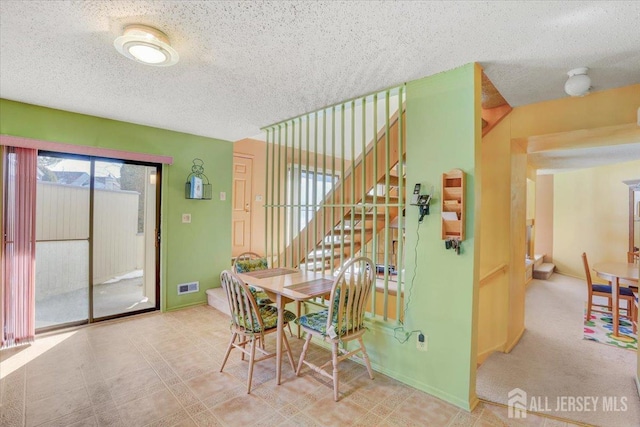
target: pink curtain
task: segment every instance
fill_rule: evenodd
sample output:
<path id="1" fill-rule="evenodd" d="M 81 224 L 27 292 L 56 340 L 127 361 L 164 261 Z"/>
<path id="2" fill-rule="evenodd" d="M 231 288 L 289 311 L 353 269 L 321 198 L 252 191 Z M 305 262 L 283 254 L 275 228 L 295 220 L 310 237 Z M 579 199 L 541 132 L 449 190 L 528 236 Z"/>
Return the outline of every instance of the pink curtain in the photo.
<path id="1" fill-rule="evenodd" d="M 3 160 L 4 181 L 3 190 L 4 222 L 3 220 L 4 234 L 2 261 L 2 316 L 0 316 L 0 349 L 32 342 L 35 335 L 35 251 L 36 247 L 35 222 L 37 166 L 37 150 L 4 146 Z"/>

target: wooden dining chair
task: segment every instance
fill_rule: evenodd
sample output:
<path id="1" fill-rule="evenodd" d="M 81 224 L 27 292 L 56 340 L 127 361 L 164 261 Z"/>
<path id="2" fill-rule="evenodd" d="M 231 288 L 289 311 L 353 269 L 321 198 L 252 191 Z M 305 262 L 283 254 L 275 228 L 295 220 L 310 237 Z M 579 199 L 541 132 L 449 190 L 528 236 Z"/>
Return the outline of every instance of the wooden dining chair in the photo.
<path id="1" fill-rule="evenodd" d="M 611 283 L 607 284 L 594 284 L 592 281 L 590 268 L 588 262 L 586 253 L 582 253 L 582 257 L 588 289 L 587 314 L 587 319 L 589 318 L 591 311 L 597 311 L 602 312 L 602 310 L 594 310 L 593 307 L 606 307 L 610 313 L 612 310 L 612 288 Z M 623 300 L 626 301 L 626 317 L 630 319 L 634 317 L 635 306 L 633 293 L 629 288 L 623 287 L 619 287 L 619 300 Z M 606 306 L 595 304 L 593 302 L 593 296 L 600 296 L 608 299 L 608 305 Z"/>
<path id="2" fill-rule="evenodd" d="M 264 340 L 266 335 L 277 332 L 278 313 L 276 308 L 270 305 L 259 306 L 248 286 L 233 272 L 225 270 L 220 275 L 222 285 L 225 290 L 230 309 L 231 323 L 231 338 L 220 369 L 221 373 L 233 348 L 242 351 L 242 361 L 245 355 L 249 356 L 249 361 L 247 387 L 247 393 L 250 394 L 254 364 L 260 361 L 275 357 L 276 353 L 270 353 L 265 350 Z M 295 369 L 292 353 L 286 334 L 283 334 L 283 341 L 292 369 Z M 290 311 L 284 310 L 284 322 L 288 324 L 295 319 L 295 315 Z M 256 358 L 256 351 L 260 352 L 262 356 Z M 250 343 L 250 349 L 245 347 Z"/>
<path id="3" fill-rule="evenodd" d="M 634 310 L 632 322 L 633 329 L 633 333 L 637 335 L 638 325 L 638 319 L 639 299 L 639 295 L 637 291 L 635 291 L 634 293 L 633 291 L 634 301 Z"/>
<path id="4" fill-rule="evenodd" d="M 233 266 L 234 273 L 246 273 L 258 270 L 268 269 L 268 265 L 267 258 L 254 252 L 243 252 L 234 259 Z M 265 291 L 258 287 L 249 284 L 249 288 L 259 306 L 268 305 L 273 305 L 275 302 L 271 300 Z M 290 324 L 288 324 L 288 329 L 291 336 L 294 337 Z M 298 302 L 297 309 L 297 316 L 300 316 L 300 306 Z"/>
<path id="5" fill-rule="evenodd" d="M 334 396 L 335 401 L 339 401 L 339 363 L 343 360 L 351 357 L 361 352 L 370 378 L 374 379 L 368 355 L 362 338 L 366 330 L 364 323 L 366 307 L 376 274 L 372 261 L 365 257 L 359 257 L 348 261 L 341 269 L 333 284 L 330 297 L 330 303 L 327 309 L 302 316 L 296 321 L 306 333 L 306 338 L 295 374 L 299 376 L 303 363 L 315 371 L 333 380 Z M 332 344 L 332 356 L 330 360 L 320 366 L 305 360 L 311 339 L 314 335 Z M 358 347 L 351 351 L 345 350 L 346 343 L 357 339 Z M 330 364 L 333 368 L 332 374 L 325 370 Z M 340 343 L 345 343 L 345 348 L 339 348 Z"/>
<path id="6" fill-rule="evenodd" d="M 254 252 L 243 252 L 234 259 L 233 266 L 233 271 L 236 273 L 246 273 L 258 270 L 268 269 L 268 265 L 267 258 L 260 255 Z M 266 305 L 273 304 L 273 302 L 263 290 L 250 284 L 249 287 L 259 305 Z"/>

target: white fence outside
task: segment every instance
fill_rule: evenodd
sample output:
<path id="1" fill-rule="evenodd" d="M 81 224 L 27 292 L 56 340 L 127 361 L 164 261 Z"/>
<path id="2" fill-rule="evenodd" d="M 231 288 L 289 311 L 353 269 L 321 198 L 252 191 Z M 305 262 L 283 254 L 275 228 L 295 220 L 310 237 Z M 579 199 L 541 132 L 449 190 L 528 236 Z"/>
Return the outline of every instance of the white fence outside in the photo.
<path id="1" fill-rule="evenodd" d="M 75 290 L 88 287 L 89 188 L 45 182 L 37 182 L 36 234 L 38 242 L 36 248 L 36 266 L 37 300 Z M 94 285 L 118 276 L 143 267 L 144 259 L 144 236 L 137 234 L 139 193 L 130 191 L 117 191 L 96 189 L 94 201 L 94 266 L 93 273 Z"/>

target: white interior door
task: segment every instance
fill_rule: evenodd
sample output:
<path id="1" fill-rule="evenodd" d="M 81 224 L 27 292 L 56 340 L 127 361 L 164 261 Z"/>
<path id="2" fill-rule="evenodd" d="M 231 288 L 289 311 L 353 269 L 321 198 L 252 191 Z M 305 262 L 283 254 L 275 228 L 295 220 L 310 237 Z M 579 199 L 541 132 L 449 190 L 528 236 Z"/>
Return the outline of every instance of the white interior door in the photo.
<path id="1" fill-rule="evenodd" d="M 233 207 L 232 220 L 232 256 L 236 256 L 244 252 L 251 250 L 251 237 L 252 181 L 252 159 L 240 156 L 234 156 L 233 173 L 233 186 L 232 203 Z"/>

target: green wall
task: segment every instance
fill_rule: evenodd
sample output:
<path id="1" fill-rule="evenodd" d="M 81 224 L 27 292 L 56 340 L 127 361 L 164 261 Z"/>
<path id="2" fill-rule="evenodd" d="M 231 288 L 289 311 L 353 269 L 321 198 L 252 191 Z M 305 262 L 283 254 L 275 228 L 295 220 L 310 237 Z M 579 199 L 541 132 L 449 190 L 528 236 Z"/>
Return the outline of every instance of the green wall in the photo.
<path id="1" fill-rule="evenodd" d="M 419 352 L 416 348 L 416 333 L 403 345 L 394 338 L 392 329 L 381 324 L 373 324 L 366 338 L 367 346 L 376 368 L 395 378 L 466 409 L 473 407 L 477 402 L 475 394 L 476 350 L 477 332 L 474 328 L 477 316 L 475 309 L 478 296 L 478 265 L 479 243 L 477 222 L 480 218 L 477 195 L 480 187 L 478 170 L 481 138 L 479 101 L 480 89 L 480 69 L 473 63 L 460 68 L 408 83 L 406 105 L 407 157 L 407 188 L 411 189 L 415 183 L 421 183 L 424 189 L 435 188 L 435 194 L 431 206 L 431 213 L 418 228 L 418 209 L 408 205 L 406 210 L 405 277 L 405 301 L 410 300 L 404 326 L 407 331 L 420 330 L 428 336 L 428 352 Z M 451 250 L 446 250 L 441 235 L 441 213 L 440 204 L 441 175 L 454 168 L 460 168 L 467 174 L 466 189 L 466 238 L 459 256 Z"/>
<path id="2" fill-rule="evenodd" d="M 205 289 L 219 286 L 219 275 L 222 270 L 229 267 L 231 256 L 231 203 L 233 146 L 231 142 L 84 115 L 0 99 L 0 133 L 4 134 L 65 143 L 170 156 L 175 160 L 172 166 L 163 166 L 161 226 L 162 234 L 161 259 L 161 299 L 163 309 L 170 310 L 190 305 L 206 302 Z M 211 182 L 214 196 L 213 200 L 187 200 L 184 196 L 184 185 L 195 157 L 204 160 L 205 172 Z M 178 296 L 176 285 L 190 281 L 200 281 L 200 292 Z M 192 224 L 181 224 L 181 213 L 191 213 Z M 220 201 L 218 195 L 223 191 L 227 193 L 227 201 Z"/>

